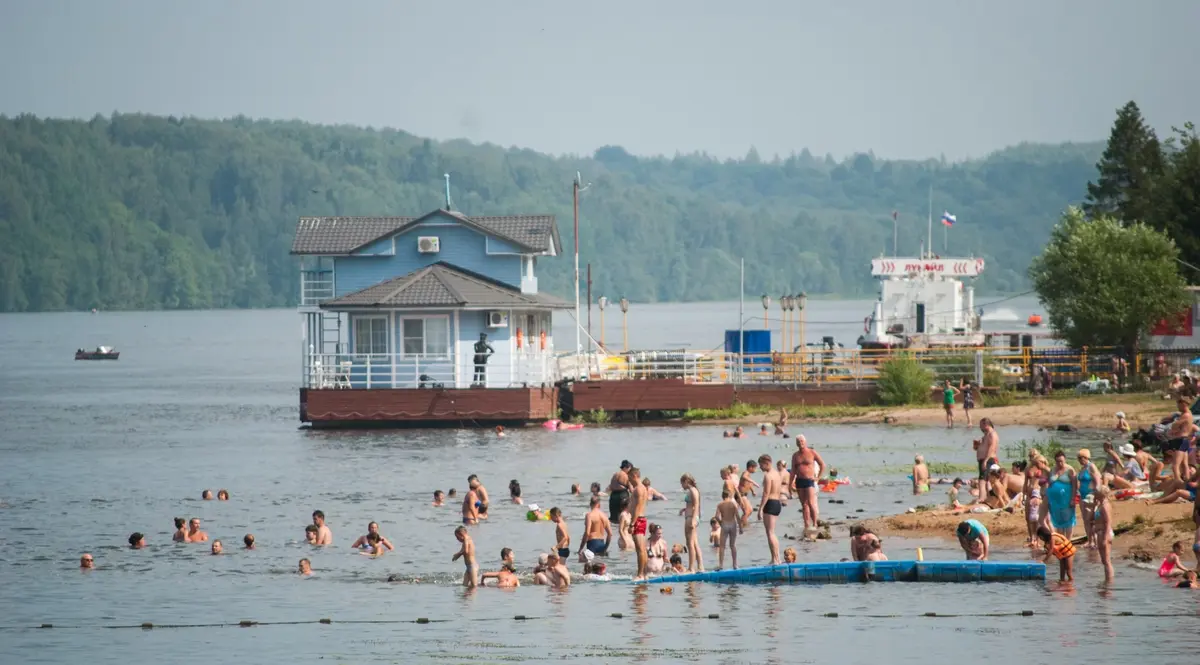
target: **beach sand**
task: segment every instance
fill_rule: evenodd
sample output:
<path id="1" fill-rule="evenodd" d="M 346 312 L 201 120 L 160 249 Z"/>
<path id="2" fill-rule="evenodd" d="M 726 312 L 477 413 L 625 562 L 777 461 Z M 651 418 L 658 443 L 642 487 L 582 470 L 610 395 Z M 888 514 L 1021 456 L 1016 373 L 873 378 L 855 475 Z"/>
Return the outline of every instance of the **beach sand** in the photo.
<path id="1" fill-rule="evenodd" d="M 1172 542 L 1183 540 L 1187 545 L 1184 550 L 1190 550 L 1196 528 L 1191 519 L 1193 506 L 1190 502 L 1160 505 L 1147 505 L 1144 500 L 1113 501 L 1113 515 L 1114 529 L 1113 552 L 1115 557 L 1145 560 L 1147 554 L 1152 562 L 1157 563 L 1170 551 Z M 962 510 L 956 511 L 942 510 L 909 513 L 867 520 L 863 522 L 879 535 L 900 538 L 942 538 L 954 541 L 954 531 L 958 523 L 966 519 L 976 519 L 988 528 L 993 546 L 1021 547 L 1027 535 L 1026 526 L 1023 515 L 1004 512 L 975 514 Z M 1073 536 L 1084 535 L 1083 522 L 1077 520 Z"/>

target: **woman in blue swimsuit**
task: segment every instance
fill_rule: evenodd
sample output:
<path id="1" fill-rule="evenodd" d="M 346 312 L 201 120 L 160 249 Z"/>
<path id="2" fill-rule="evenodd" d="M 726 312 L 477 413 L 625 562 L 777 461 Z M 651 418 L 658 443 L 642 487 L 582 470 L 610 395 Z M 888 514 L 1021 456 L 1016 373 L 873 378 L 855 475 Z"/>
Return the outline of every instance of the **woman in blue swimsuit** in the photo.
<path id="1" fill-rule="evenodd" d="M 1052 469 L 1046 495 L 1051 524 L 1054 530 L 1070 539 L 1076 519 L 1075 499 L 1078 494 L 1078 479 L 1073 468 L 1067 465 L 1065 453 L 1060 450 L 1055 455 L 1055 467 Z"/>
<path id="2" fill-rule="evenodd" d="M 1092 463 L 1090 449 L 1084 448 L 1078 451 L 1077 458 L 1080 465 L 1080 470 L 1077 476 L 1080 513 L 1088 540 L 1087 547 L 1095 549 L 1097 545 L 1097 538 L 1094 532 L 1094 516 L 1095 500 L 1093 493 L 1097 486 L 1097 480 L 1102 477 L 1097 467 Z"/>

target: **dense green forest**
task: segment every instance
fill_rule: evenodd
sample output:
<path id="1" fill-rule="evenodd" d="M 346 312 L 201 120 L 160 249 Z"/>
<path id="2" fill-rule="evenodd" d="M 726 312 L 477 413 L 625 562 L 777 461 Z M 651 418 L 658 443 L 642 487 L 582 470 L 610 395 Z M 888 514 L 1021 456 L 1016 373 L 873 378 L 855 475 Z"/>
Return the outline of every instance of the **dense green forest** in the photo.
<path id="1" fill-rule="evenodd" d="M 301 215 L 422 214 L 443 203 L 443 173 L 451 173 L 453 206 L 467 214 L 556 213 L 566 246 L 571 244 L 571 182 L 577 170 L 591 184 L 581 199 L 581 261 L 592 265 L 595 293 L 639 301 L 706 300 L 734 297 L 738 291 L 738 258 L 746 257 L 746 292 L 873 295 L 868 260 L 892 248 L 892 210 L 899 212 L 901 254 L 915 255 L 925 234 L 928 188 L 933 185 L 935 226 L 944 209 L 958 215 L 945 254 L 982 256 L 990 261 L 980 289 L 1009 292 L 1028 288 L 1026 270 L 1064 208 L 1083 199 L 1103 144 L 1021 145 L 973 161 L 884 161 L 862 153 L 840 161 L 808 153 L 763 158 L 752 148 L 742 160 L 722 160 L 699 154 L 640 159 L 615 146 L 601 147 L 590 157 L 554 157 L 527 150 L 461 141 L 434 142 L 399 131 L 234 118 L 222 121 L 116 113 L 86 121 L 0 116 L 0 311 L 282 306 L 296 302 L 296 260 L 288 254 L 296 218 Z M 572 262 L 566 257 L 540 264 L 543 288 L 568 293 Z M 934 250 L 942 254 L 942 228 L 934 228 Z"/>

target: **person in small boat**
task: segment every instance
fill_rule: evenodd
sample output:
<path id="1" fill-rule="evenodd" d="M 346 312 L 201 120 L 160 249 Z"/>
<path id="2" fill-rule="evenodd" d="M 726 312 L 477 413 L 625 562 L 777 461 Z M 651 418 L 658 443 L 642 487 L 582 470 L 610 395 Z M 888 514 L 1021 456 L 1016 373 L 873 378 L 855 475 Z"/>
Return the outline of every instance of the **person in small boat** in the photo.
<path id="1" fill-rule="evenodd" d="M 392 543 L 381 535 L 379 526 L 377 522 L 372 521 L 368 525 L 368 532 L 355 540 L 351 547 L 356 549 L 371 550 L 375 549 L 371 536 L 374 535 L 379 536 L 378 540 L 381 546 L 387 550 L 394 550 Z"/>

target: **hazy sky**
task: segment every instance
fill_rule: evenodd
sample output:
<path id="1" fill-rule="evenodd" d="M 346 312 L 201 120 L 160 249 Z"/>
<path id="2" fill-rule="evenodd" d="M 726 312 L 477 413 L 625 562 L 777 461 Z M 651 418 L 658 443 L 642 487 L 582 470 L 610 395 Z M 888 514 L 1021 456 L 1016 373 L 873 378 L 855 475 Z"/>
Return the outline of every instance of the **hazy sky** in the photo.
<path id="1" fill-rule="evenodd" d="M 1134 98 L 1159 131 L 1200 117 L 1200 37 L 1200 0 L 953 0 L 769 1 L 739 0 L 544 1 L 266 0 L 0 0 L 0 113 L 87 117 L 116 110 L 210 117 L 235 115 L 394 127 L 436 138 L 461 137 L 558 153 L 587 153 L 604 144 L 618 144 L 637 154 L 704 151 L 723 156 L 743 156 L 752 144 L 764 157 L 807 148 L 840 156 L 869 149 L 884 157 L 975 156 L 1022 141 L 1096 140 L 1106 137 L 1118 106 Z"/>

